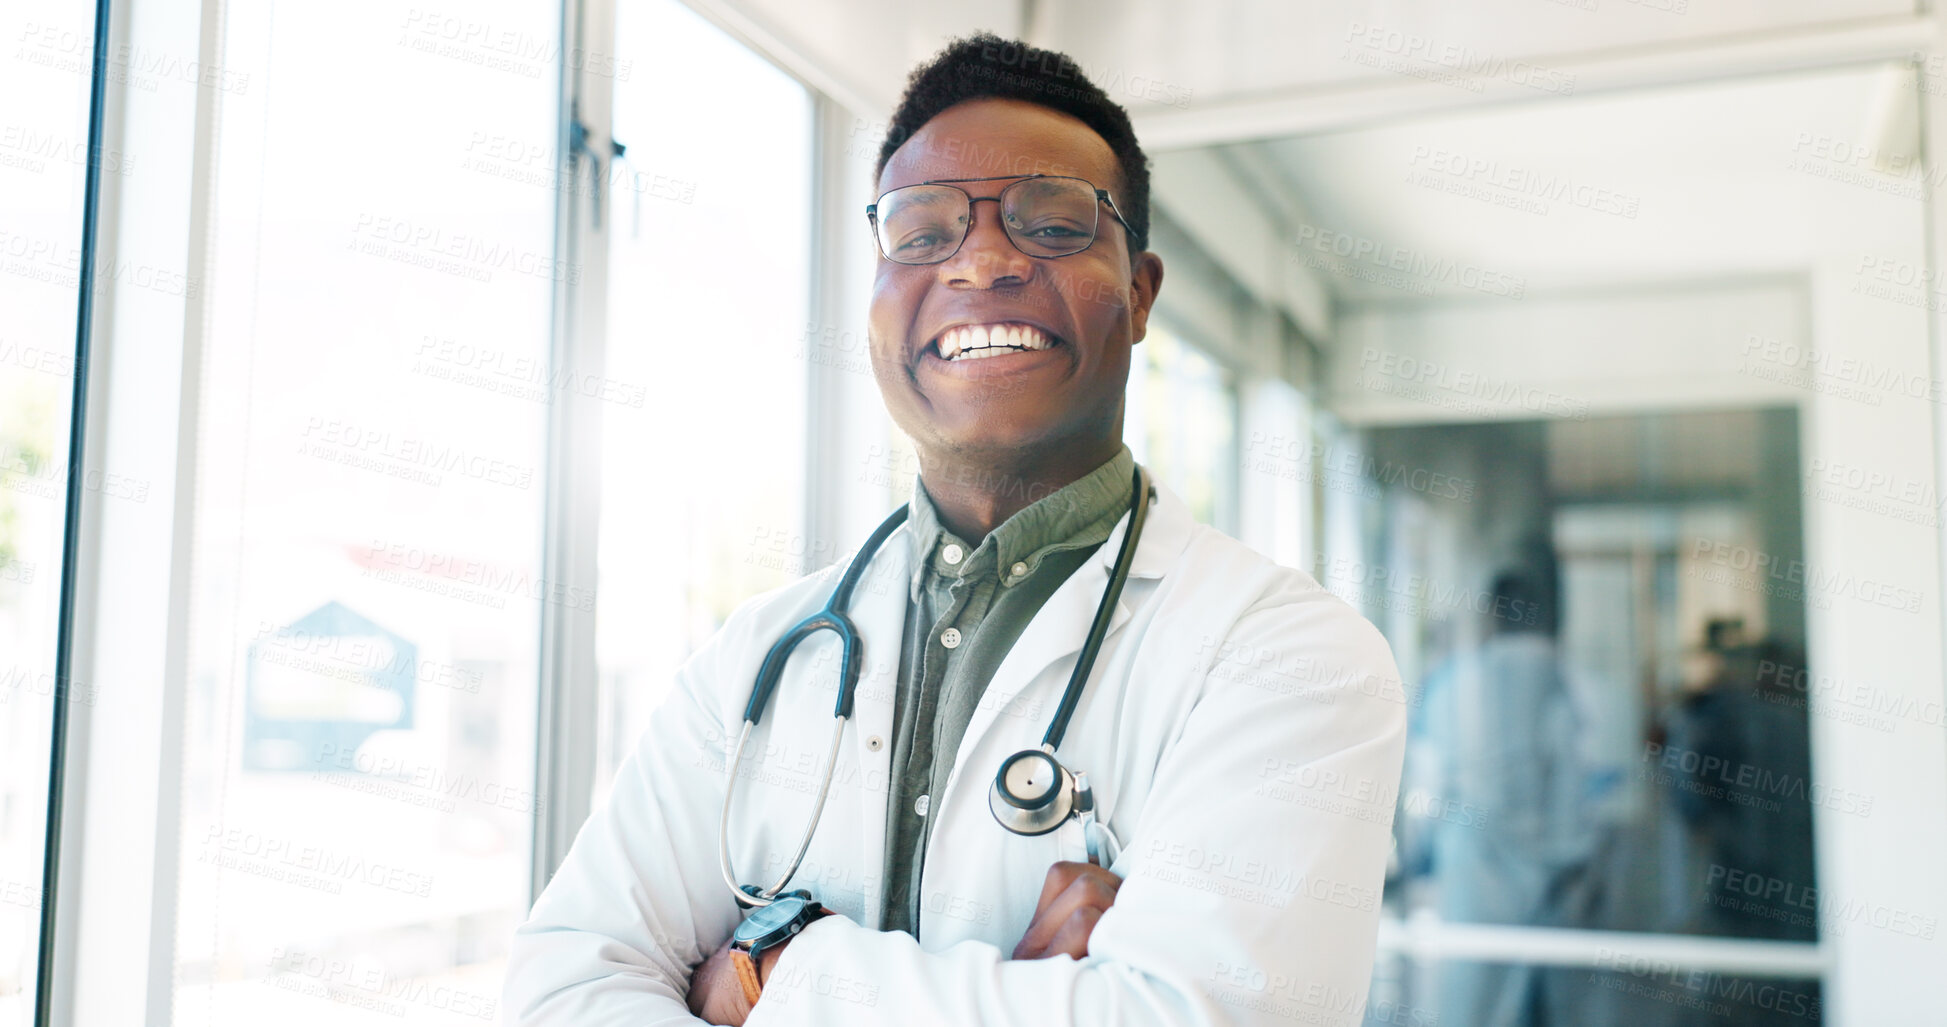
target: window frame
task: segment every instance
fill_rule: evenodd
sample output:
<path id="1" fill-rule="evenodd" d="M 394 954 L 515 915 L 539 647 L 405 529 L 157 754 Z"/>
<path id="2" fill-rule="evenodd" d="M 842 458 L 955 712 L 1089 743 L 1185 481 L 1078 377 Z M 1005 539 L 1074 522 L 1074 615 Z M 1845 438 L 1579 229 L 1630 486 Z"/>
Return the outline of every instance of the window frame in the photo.
<path id="1" fill-rule="evenodd" d="M 722 3 L 679 1 L 804 88 L 812 104 L 811 231 L 808 308 L 811 325 L 863 326 L 865 285 L 847 257 L 869 243 L 862 214 L 866 184 L 847 159 L 847 137 L 858 124 L 861 100 L 764 29 Z M 550 609 L 543 625 L 535 793 L 546 801 L 547 814 L 535 820 L 530 901 L 546 887 L 591 811 L 601 682 L 596 657 L 596 612 Z M 548 443 L 546 575 L 549 580 L 593 583 L 597 578 L 601 456 L 600 402 L 571 392 L 555 409 Z M 846 540 L 861 534 L 852 525 L 884 516 L 854 490 L 839 489 L 843 468 L 834 462 L 873 439 L 872 425 L 859 418 L 826 415 L 844 409 L 855 385 L 843 371 L 808 360 L 803 449 L 807 486 L 800 529 L 804 538 Z M 594 190 L 562 190 L 557 201 L 557 254 L 584 269 L 580 283 L 556 282 L 554 355 L 559 363 L 600 375 L 607 341 L 609 227 L 614 221 L 612 197 L 601 195 L 601 217 L 595 217 Z M 563 172 L 578 183 L 587 174 L 605 191 L 614 143 L 614 81 L 594 72 L 600 61 L 562 62 L 559 151 L 570 164 Z M 618 39 L 614 0 L 563 0 L 563 48 L 571 53 L 615 54 Z"/>
<path id="2" fill-rule="evenodd" d="M 71 511 L 72 610 L 64 625 L 72 655 L 67 671 L 75 682 L 114 682 L 102 701 L 70 706 L 66 737 L 56 742 L 64 785 L 61 806 L 51 811 L 50 866 L 57 870 L 43 927 L 42 994 L 36 1020 L 43 1024 L 168 1023 L 172 1006 L 176 886 L 180 840 L 181 737 L 188 676 L 187 633 L 204 320 L 202 297 L 169 297 L 152 290 L 100 290 L 84 343 L 100 354 L 92 366 L 76 365 L 77 394 L 83 396 L 80 466 L 154 483 L 143 504 L 124 503 L 97 490 L 81 490 Z M 102 146 L 141 143 L 145 174 L 103 178 L 93 248 L 96 259 L 117 266 L 125 254 L 180 259 L 186 268 L 204 268 L 211 207 L 214 89 L 145 91 L 111 75 L 96 94 Z M 98 29 L 98 53 L 194 53 L 203 67 L 216 67 L 221 4 L 210 0 L 192 9 L 144 11 L 139 22 L 125 5 L 99 4 L 107 30 Z"/>

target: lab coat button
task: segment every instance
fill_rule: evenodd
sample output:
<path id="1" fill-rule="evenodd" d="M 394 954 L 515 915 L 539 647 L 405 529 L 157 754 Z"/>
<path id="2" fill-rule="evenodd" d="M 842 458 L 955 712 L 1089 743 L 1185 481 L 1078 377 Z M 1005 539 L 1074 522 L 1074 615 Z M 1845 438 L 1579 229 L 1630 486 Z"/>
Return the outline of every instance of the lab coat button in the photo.
<path id="1" fill-rule="evenodd" d="M 877 735 L 871 735 L 866 741 L 867 746 L 870 751 L 876 751 L 880 750 L 883 744 L 882 738 Z"/>
<path id="2" fill-rule="evenodd" d="M 949 627 L 942 632 L 940 640 L 943 646 L 948 649 L 955 649 L 961 643 L 961 634 L 957 628 Z"/>
<path id="3" fill-rule="evenodd" d="M 927 815 L 929 804 L 929 795 L 922 794 L 916 800 L 914 806 L 916 814 L 923 816 Z"/>
<path id="4" fill-rule="evenodd" d="M 942 549 L 942 557 L 949 564 L 956 565 L 960 563 L 964 554 L 962 548 L 956 544 L 949 543 Z"/>

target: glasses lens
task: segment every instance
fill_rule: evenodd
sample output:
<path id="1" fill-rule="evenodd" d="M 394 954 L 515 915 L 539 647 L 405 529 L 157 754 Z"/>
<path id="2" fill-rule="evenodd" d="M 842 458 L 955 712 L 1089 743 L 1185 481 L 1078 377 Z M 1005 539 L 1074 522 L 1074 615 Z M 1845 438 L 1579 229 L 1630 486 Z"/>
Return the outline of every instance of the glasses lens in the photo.
<path id="1" fill-rule="evenodd" d="M 969 222 L 969 201 L 965 193 L 949 186 L 915 185 L 892 190 L 884 195 L 877 204 L 877 234 L 882 251 L 889 259 L 904 263 L 930 263 L 944 260 L 957 249 Z"/>
<path id="2" fill-rule="evenodd" d="M 1023 251 L 1033 256 L 1048 257 L 1067 255 L 1087 249 L 1093 242 L 1097 222 L 1098 206 L 1094 188 L 1086 182 L 1072 178 L 1040 178 L 1023 180 L 1008 187 L 1002 197 L 1002 212 L 1009 235 Z"/>

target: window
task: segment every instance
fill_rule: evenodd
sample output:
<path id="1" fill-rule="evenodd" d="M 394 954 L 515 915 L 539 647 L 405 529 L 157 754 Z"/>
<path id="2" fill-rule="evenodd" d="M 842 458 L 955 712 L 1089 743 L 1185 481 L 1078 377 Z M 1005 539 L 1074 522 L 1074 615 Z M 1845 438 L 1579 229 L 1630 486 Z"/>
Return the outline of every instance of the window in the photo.
<path id="1" fill-rule="evenodd" d="M 7 26 L 8 47 L 0 58 L 0 97 L 35 97 L 34 103 L 11 103 L 0 136 L 0 369 L 0 1025 L 24 1024 L 32 1020 L 36 994 L 52 724 L 56 701 L 91 702 L 94 695 L 85 684 L 72 689 L 57 688 L 56 659 L 75 347 L 93 32 L 92 5 L 59 0 L 18 10 Z M 103 153 L 103 174 L 124 174 L 134 166 L 117 151 Z"/>
<path id="2" fill-rule="evenodd" d="M 581 268 L 554 255 L 557 13 L 516 2 L 469 6 L 464 17 L 368 2 L 348 5 L 225 5 L 223 67 L 250 70 L 252 88 L 219 92 L 198 457 L 173 980 L 177 1023 L 339 1024 L 356 1015 L 386 1014 L 386 1022 L 480 1023 L 496 1013 L 499 959 L 527 903 L 533 793 L 537 647 L 544 604 L 593 605 L 592 591 L 544 578 L 540 561 L 547 412 L 553 393 L 574 383 L 549 371 L 551 295 Z"/>
<path id="3" fill-rule="evenodd" d="M 1133 349 L 1124 431 L 1133 454 L 1185 500 L 1195 519 L 1236 536 L 1236 498 L 1238 463 L 1236 431 L 1238 403 L 1227 370 L 1152 317 L 1144 340 Z"/>
<path id="4" fill-rule="evenodd" d="M 1273 378 L 1250 381 L 1243 408 L 1245 440 L 1239 451 L 1239 539 L 1279 563 L 1294 568 L 1309 569 L 1314 519 L 1310 505 L 1314 479 L 1327 487 L 1337 483 L 1313 466 L 1309 427 L 1311 406 L 1307 395 L 1287 381 Z"/>
<path id="5" fill-rule="evenodd" d="M 820 568 L 840 555 L 808 541 L 804 525 L 805 338 L 810 290 L 812 114 L 807 89 L 674 0 L 626 5 L 616 12 L 617 69 L 614 136 L 631 147 L 612 175 L 605 373 L 619 388 L 604 413 L 598 635 L 601 689 L 596 779 L 601 792 L 637 738 L 683 662 L 743 600 Z"/>

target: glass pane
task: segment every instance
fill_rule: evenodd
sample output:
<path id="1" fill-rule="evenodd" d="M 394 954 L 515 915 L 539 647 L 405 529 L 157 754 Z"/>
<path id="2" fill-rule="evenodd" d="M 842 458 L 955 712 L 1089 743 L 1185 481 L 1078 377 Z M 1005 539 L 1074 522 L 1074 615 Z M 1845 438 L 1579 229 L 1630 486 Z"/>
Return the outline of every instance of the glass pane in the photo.
<path id="1" fill-rule="evenodd" d="M 1439 492 L 1394 488 L 1378 503 L 1377 556 L 1331 561 L 1320 577 L 1384 626 L 1407 681 L 1418 684 L 1397 826 L 1401 859 L 1390 897 L 1401 912 L 1435 912 L 1444 920 L 1815 941 L 1826 927 L 1813 867 L 1812 817 L 1870 815 L 1870 800 L 1813 785 L 1804 667 L 1805 596 L 1737 558 L 1760 552 L 1779 567 L 1803 566 L 1795 414 L 1789 409 L 1381 429 L 1368 432 L 1372 456 L 1382 468 L 1437 455 L 1439 467 L 1494 497 L 1494 512 Z"/>
<path id="2" fill-rule="evenodd" d="M 93 35 L 93 4 L 53 0 L 14 7 L 0 23 L 10 43 L 0 51 L 0 96 L 7 112 L 0 124 L 0 406 L 0 1027 L 31 1022 L 35 999 L 52 716 L 58 695 L 89 702 L 91 691 L 56 688 L 55 658 L 69 455 L 69 445 Z M 102 159 L 104 175 L 127 173 L 133 164 L 112 151 Z"/>
<path id="3" fill-rule="evenodd" d="M 1315 481 L 1319 487 L 1359 487 L 1355 477 L 1343 474 L 1321 473 L 1310 466 L 1313 445 L 1306 430 L 1311 417 L 1311 402 L 1302 390 L 1281 379 L 1261 379 L 1251 383 L 1244 409 L 1244 440 L 1239 453 L 1239 539 L 1282 565 L 1308 569 L 1316 520 L 1311 504 Z"/>
<path id="4" fill-rule="evenodd" d="M 1225 369 L 1152 318 L 1144 340 L 1133 349 L 1124 431 L 1134 455 L 1183 498 L 1196 520 L 1236 535 L 1237 399 Z"/>
<path id="5" fill-rule="evenodd" d="M 579 273 L 553 256 L 558 11 L 529 3 L 469 5 L 464 19 L 384 3 L 226 5 L 223 66 L 252 70 L 251 88 L 219 94 L 213 253 L 199 443 L 175 968 L 175 1022 L 205 1024 L 477 1023 L 495 1016 L 505 942 L 526 906 L 532 829 L 537 648 L 544 603 L 591 603 L 592 593 L 541 574 L 543 463 L 548 404 L 566 380 L 547 369 L 554 283 Z"/>
<path id="6" fill-rule="evenodd" d="M 597 650 L 602 686 L 596 793 L 600 794 L 690 652 L 713 634 L 739 602 L 817 569 L 840 555 L 806 539 L 803 527 L 806 332 L 811 253 L 811 119 L 809 94 L 802 86 L 674 0 L 655 0 L 618 9 L 615 82 L 615 137 L 630 147 L 614 175 L 605 362 L 615 402 L 605 403 Z"/>

